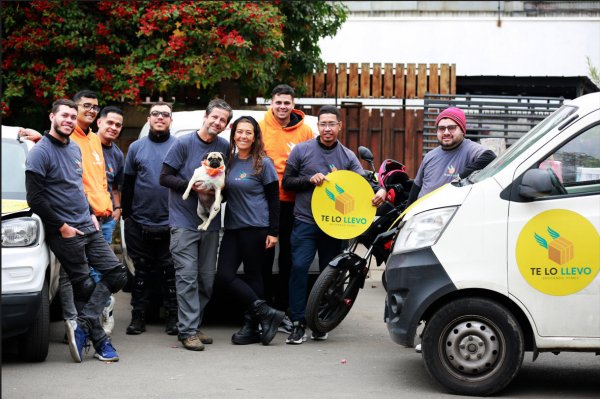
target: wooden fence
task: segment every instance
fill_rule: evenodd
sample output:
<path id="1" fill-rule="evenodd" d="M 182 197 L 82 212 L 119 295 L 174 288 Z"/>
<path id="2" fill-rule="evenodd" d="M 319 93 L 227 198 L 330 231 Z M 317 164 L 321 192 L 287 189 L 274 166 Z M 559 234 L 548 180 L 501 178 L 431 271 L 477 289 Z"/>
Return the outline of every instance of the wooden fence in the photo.
<path id="1" fill-rule="evenodd" d="M 305 82 L 308 89 L 305 96 L 315 98 L 374 98 L 385 98 L 408 99 L 423 98 L 426 92 L 434 94 L 454 94 L 456 90 L 456 68 L 454 64 L 375 63 L 337 63 L 327 63 L 324 71 L 317 71 L 313 74 L 306 77 Z"/>

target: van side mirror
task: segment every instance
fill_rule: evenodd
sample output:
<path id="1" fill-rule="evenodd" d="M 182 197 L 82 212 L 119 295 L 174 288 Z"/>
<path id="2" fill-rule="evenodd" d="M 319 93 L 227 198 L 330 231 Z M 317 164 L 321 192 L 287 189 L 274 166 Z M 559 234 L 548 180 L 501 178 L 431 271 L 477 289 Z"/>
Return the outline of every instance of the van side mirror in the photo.
<path id="1" fill-rule="evenodd" d="M 547 171 L 540 169 L 531 169 L 526 171 L 518 188 L 520 197 L 521 196 L 528 199 L 534 199 L 546 196 L 551 194 L 554 187 L 552 183 L 550 175 Z"/>

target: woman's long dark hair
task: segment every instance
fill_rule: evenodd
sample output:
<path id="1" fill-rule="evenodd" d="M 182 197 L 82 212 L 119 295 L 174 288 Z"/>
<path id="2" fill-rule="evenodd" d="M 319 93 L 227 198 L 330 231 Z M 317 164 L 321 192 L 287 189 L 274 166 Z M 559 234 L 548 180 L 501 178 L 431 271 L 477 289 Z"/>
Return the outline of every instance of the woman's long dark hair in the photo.
<path id="1" fill-rule="evenodd" d="M 231 129 L 229 143 L 228 170 L 234 158 L 237 148 L 234 139 L 238 124 L 242 122 L 250 123 L 253 127 L 254 133 L 254 142 L 253 142 L 250 150 L 250 154 L 253 159 L 253 168 L 256 174 L 262 173 L 263 167 L 263 158 L 265 155 L 261 131 L 258 123 L 252 116 L 241 116 L 233 122 Z"/>

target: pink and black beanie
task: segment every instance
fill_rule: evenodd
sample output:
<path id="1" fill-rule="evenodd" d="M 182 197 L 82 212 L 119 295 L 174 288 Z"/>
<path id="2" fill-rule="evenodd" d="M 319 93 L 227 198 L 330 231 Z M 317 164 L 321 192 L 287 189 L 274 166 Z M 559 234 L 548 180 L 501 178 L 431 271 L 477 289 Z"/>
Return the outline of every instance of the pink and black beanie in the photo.
<path id="1" fill-rule="evenodd" d="M 466 133 L 466 118 L 465 113 L 460 109 L 455 107 L 451 107 L 444 110 L 438 115 L 435 122 L 436 127 L 443 118 L 448 118 L 454 121 L 461 129 L 463 133 Z"/>

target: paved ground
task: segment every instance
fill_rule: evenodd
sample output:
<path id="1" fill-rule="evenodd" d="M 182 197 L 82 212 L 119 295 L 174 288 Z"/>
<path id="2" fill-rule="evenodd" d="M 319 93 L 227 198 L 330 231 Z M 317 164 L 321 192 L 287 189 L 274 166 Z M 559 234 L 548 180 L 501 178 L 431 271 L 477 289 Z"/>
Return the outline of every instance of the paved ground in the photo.
<path id="1" fill-rule="evenodd" d="M 112 365 L 93 359 L 91 350 L 81 365 L 71 361 L 67 345 L 61 343 L 64 330 L 61 322 L 52 323 L 50 353 L 45 363 L 24 364 L 10 354 L 10 348 L 3 348 L 2 385 L 2 398 L 78 398 L 286 398 L 458 398 L 445 392 L 427 375 L 419 354 L 392 343 L 382 320 L 384 298 L 385 294 L 380 282 L 368 280 L 365 288 L 359 295 L 356 305 L 344 322 L 330 334 L 330 340 L 323 342 L 308 342 L 298 346 L 285 345 L 285 334 L 279 333 L 270 346 L 255 345 L 237 346 L 230 344 L 230 336 L 239 326 L 220 322 L 208 324 L 204 330 L 214 336 L 216 342 L 203 352 L 186 351 L 175 338 L 164 334 L 162 325 L 150 325 L 147 332 L 139 336 L 127 336 L 124 331 L 129 320 L 129 293 L 117 294 L 116 325 L 113 342 L 121 357 L 121 361 Z M 589 354 L 544 354 L 533 364 L 528 352 L 522 371 L 502 396 L 508 398 L 600 398 L 600 357 Z"/>

